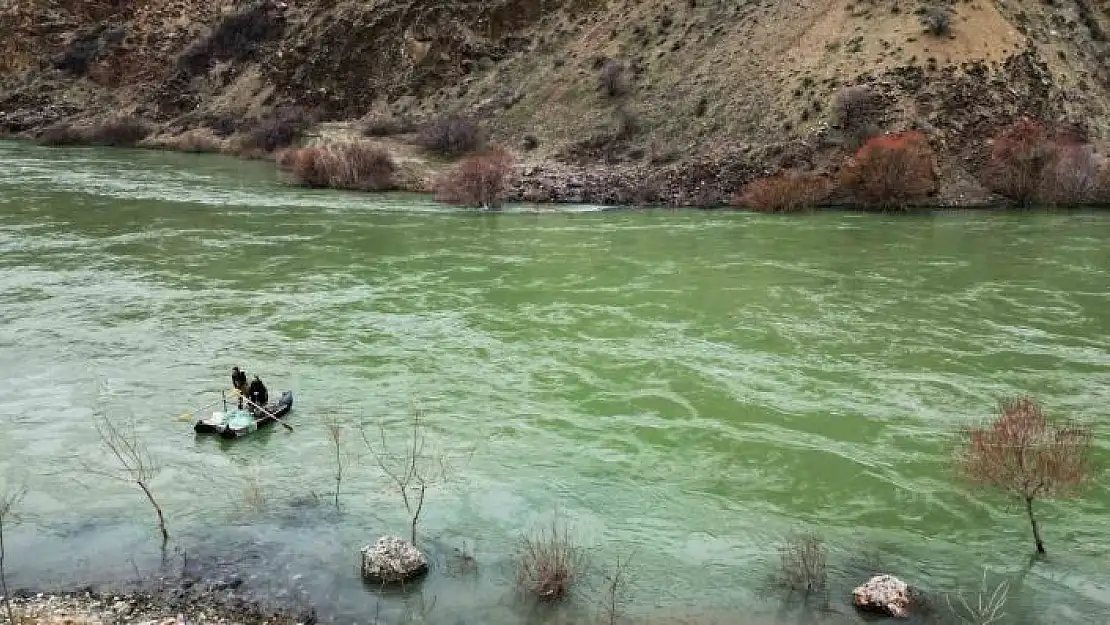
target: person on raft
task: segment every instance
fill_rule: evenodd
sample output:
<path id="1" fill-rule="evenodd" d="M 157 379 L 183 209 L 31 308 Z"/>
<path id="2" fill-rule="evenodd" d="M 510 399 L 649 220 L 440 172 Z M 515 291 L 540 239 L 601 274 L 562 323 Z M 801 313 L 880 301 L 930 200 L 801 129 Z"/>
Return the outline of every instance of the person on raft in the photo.
<path id="1" fill-rule="evenodd" d="M 268 392 L 265 386 L 256 374 L 251 382 L 247 393 L 250 400 L 252 402 L 259 407 L 265 407 L 268 400 Z"/>
<path id="2" fill-rule="evenodd" d="M 240 370 L 238 366 L 233 366 L 231 376 L 233 388 L 238 391 L 239 400 L 238 401 L 238 408 L 242 410 L 243 406 L 242 397 L 247 394 L 247 376 L 245 372 Z"/>

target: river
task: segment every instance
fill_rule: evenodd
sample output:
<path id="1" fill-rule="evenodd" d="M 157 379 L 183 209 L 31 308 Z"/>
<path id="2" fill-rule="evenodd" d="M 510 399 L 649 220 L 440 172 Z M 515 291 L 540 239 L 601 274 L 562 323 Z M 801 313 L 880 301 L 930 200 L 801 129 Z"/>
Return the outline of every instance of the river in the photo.
<path id="1" fill-rule="evenodd" d="M 139 434 L 162 469 L 152 484 L 165 509 L 174 546 L 200 566 L 235 570 L 260 592 L 306 596 L 335 619 L 396 621 L 415 613 L 429 622 L 510 624 L 592 617 L 608 565 L 631 553 L 626 612 L 641 619 L 746 614 L 759 623 L 857 622 L 847 602 L 873 560 L 934 593 L 1011 580 L 1010 622 L 1093 623 L 1110 611 L 1106 529 L 1110 493 L 1100 480 L 1078 498 L 1039 506 L 1049 557 L 1025 572 L 1033 544 L 1019 506 L 956 479 L 949 460 L 953 434 L 962 424 L 991 415 L 998 396 L 1031 392 L 1054 414 L 1097 423 L 1097 459 L 1110 462 L 1110 213 L 1033 211 L 887 216 L 840 213 L 774 217 L 732 212 L 516 207 L 497 215 L 450 210 L 422 198 L 290 189 L 277 183 L 271 165 L 213 156 L 98 149 L 46 149 L 0 142 L 0 475 L 28 484 L 19 524 L 8 529 L 8 567 L 13 586 L 40 587 L 126 579 L 156 568 L 158 544 L 151 511 L 138 489 L 89 470 L 107 459 L 92 423 L 96 415 L 136 422 Z M 448 461 L 448 479 L 430 489 L 418 531 L 434 570 L 418 588 L 384 597 L 358 581 L 358 548 L 385 533 L 405 534 L 405 510 L 357 431 L 384 422 L 393 438 L 417 408 L 425 415 L 428 448 Z M 568 608 L 538 613 L 514 594 L 513 554 L 521 533 L 560 518 L 593 563 Z M 232 443 L 196 436 L 183 413 L 218 396 L 235 364 L 297 398 L 289 425 Z M 808 617 L 761 586 L 777 565 L 779 540 L 801 529 L 818 533 L 828 546 L 831 612 Z M 334 454 L 323 422 L 339 419 L 349 468 L 334 510 Z M 459 570 L 453 551 L 473 550 L 478 571 Z"/>

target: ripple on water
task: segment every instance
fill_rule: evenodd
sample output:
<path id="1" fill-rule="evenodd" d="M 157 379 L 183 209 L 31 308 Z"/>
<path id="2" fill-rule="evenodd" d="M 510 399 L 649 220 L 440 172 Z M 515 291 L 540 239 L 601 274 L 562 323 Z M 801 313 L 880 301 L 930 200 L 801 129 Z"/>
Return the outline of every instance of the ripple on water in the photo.
<path id="1" fill-rule="evenodd" d="M 814 528 L 830 542 L 837 598 L 864 574 L 856 553 L 878 549 L 892 568 L 931 589 L 978 583 L 983 568 L 1016 575 L 1028 550 L 1028 530 L 1007 502 L 954 480 L 949 465 L 952 431 L 967 419 L 987 415 L 1001 393 L 1036 392 L 1054 412 L 1105 422 L 1109 274 L 1101 243 L 1110 232 L 1107 216 L 947 214 L 929 218 L 834 214 L 789 218 L 732 213 L 638 212 L 530 215 L 531 206 L 479 217 L 406 196 L 383 197 L 284 188 L 265 164 L 144 152 L 52 151 L 0 143 L 5 210 L 0 212 L 0 469 L 24 469 L 34 489 L 12 553 L 18 578 L 132 575 L 121 554 L 156 553 L 141 495 L 125 484 L 98 483 L 80 475 L 80 464 L 104 457 L 90 422 L 95 413 L 134 418 L 165 467 L 156 484 L 175 529 L 198 555 L 243 549 L 241 565 L 267 584 L 312 571 L 305 591 L 348 615 L 368 615 L 377 599 L 358 584 L 354 550 L 380 533 L 405 531 L 406 515 L 357 432 L 384 422 L 395 440 L 404 440 L 403 419 L 417 407 L 426 411 L 429 446 L 450 455 L 454 481 L 432 492 L 420 529 L 439 556 L 465 541 L 478 542 L 481 577 L 461 580 L 436 571 L 425 586 L 447 613 L 498 624 L 528 621 L 507 594 L 519 534 L 560 515 L 601 563 L 635 552 L 631 604 L 639 609 L 759 610 L 768 606 L 755 593 L 777 562 L 776 544 L 791 530 Z M 1042 507 L 1056 555 L 1027 578 L 1022 592 L 1064 624 L 1108 609 L 1099 548 L 1110 490 L 1097 484 L 1081 500 Z M 195 437 L 180 415 L 224 386 L 231 363 L 297 394 L 293 435 L 281 429 L 231 444 Z M 326 500 L 334 481 L 331 448 L 320 419 L 330 412 L 345 422 L 352 462 L 340 516 L 282 503 Z M 1099 457 L 1110 458 L 1110 438 L 1098 435 Z M 45 549 L 60 539 L 67 561 Z"/>

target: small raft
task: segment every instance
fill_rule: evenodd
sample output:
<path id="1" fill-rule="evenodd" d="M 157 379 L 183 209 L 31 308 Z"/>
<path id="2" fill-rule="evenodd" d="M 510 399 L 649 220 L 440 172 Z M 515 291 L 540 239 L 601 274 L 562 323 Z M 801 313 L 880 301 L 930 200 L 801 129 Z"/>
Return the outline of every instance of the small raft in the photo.
<path id="1" fill-rule="evenodd" d="M 210 416 L 197 421 L 194 427 L 195 432 L 199 434 L 219 434 L 222 438 L 229 439 L 241 438 L 257 431 L 271 426 L 291 411 L 293 404 L 293 396 L 291 391 L 285 391 L 277 401 L 269 403 L 264 410 L 252 409 L 233 409 L 227 412 L 217 411 Z"/>

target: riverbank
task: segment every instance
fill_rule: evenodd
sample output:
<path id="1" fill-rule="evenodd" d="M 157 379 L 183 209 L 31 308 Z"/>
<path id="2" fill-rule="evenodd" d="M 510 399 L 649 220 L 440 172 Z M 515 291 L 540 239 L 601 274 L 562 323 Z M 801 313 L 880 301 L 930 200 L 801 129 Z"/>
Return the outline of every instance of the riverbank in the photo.
<path id="1" fill-rule="evenodd" d="M 197 584 L 180 582 L 170 585 L 160 582 L 144 590 L 118 591 L 88 588 L 79 590 L 47 592 L 22 592 L 12 595 L 11 604 L 16 625 L 310 625 L 316 621 L 313 610 L 295 611 L 265 608 L 258 602 L 236 596 L 234 588 L 227 585 Z"/>

